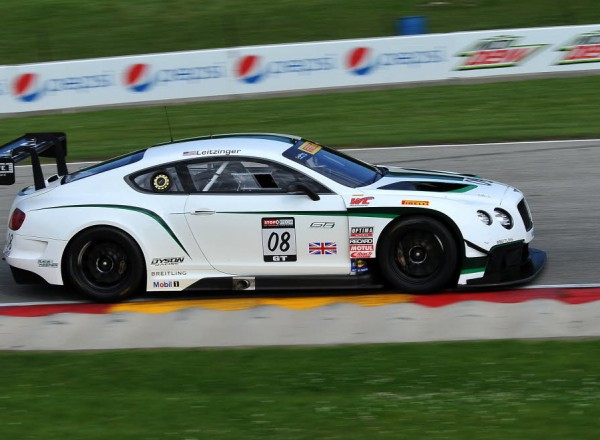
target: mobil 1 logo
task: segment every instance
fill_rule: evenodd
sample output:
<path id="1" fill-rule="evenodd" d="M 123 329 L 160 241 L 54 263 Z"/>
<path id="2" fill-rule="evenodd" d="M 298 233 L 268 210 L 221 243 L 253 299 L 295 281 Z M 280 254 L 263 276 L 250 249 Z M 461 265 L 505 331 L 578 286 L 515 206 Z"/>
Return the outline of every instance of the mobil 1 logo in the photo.
<path id="1" fill-rule="evenodd" d="M 262 230 L 263 258 L 265 262 L 293 262 L 297 260 L 297 255 L 295 231 L 295 222 L 293 217 L 287 217 L 283 218 L 261 218 Z"/>

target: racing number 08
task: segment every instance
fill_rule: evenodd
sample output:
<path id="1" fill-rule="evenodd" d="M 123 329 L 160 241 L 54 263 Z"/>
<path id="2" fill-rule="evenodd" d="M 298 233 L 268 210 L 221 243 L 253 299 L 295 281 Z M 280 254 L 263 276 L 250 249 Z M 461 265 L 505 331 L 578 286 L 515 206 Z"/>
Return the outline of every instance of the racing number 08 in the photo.
<path id="1" fill-rule="evenodd" d="M 283 253 L 287 252 L 290 248 L 290 243 L 289 243 L 291 236 L 290 232 L 285 231 L 280 235 L 275 231 L 270 234 L 268 241 L 268 250 L 273 253 L 279 249 Z"/>
<path id="2" fill-rule="evenodd" d="M 262 218 L 262 232 L 263 258 L 265 262 L 284 262 L 297 261 L 297 255 L 295 233 L 295 223 L 294 218 Z"/>

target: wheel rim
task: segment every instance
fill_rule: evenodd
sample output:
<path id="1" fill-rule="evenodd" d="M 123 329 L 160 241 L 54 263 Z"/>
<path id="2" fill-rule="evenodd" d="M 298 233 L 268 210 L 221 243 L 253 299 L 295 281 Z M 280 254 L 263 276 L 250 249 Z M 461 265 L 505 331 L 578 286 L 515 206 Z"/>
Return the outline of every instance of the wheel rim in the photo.
<path id="1" fill-rule="evenodd" d="M 77 262 L 77 267 L 79 271 L 88 283 L 99 288 L 113 287 L 127 278 L 128 258 L 126 251 L 120 246 L 113 242 L 95 242 L 91 241 L 84 245 L 78 255 Z"/>
<path id="2" fill-rule="evenodd" d="M 438 272 L 444 260 L 444 245 L 438 236 L 431 231 L 418 229 L 408 231 L 402 235 L 398 241 L 395 251 L 394 257 L 397 269 L 405 276 L 411 278 L 421 279 L 430 277 Z"/>

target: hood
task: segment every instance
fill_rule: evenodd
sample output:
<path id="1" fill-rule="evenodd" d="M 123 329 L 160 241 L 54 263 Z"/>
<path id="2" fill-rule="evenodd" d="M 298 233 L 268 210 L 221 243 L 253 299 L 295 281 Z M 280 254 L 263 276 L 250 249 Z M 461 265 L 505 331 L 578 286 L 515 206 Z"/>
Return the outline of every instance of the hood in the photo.
<path id="1" fill-rule="evenodd" d="M 463 193 L 471 195 L 496 199 L 500 202 L 510 187 L 504 184 L 481 178 L 475 175 L 433 170 L 425 170 L 409 168 L 389 167 L 384 167 L 390 171 L 374 185 L 377 189 L 384 190 L 419 192 L 452 193 Z"/>

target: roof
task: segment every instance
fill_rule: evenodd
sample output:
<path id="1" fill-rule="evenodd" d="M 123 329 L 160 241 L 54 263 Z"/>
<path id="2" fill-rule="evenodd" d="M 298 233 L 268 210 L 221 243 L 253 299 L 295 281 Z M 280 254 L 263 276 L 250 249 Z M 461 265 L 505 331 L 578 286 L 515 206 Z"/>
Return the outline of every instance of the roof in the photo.
<path id="1" fill-rule="evenodd" d="M 273 140 L 282 142 L 293 143 L 302 138 L 293 135 L 270 133 L 233 133 L 231 134 L 220 134 L 197 137 L 178 140 L 156 144 L 155 146 L 168 145 L 184 142 L 187 142 L 197 140 L 211 140 L 209 139 L 235 138 L 258 139 Z"/>
<path id="2" fill-rule="evenodd" d="M 223 134 L 184 139 L 155 145 L 147 149 L 144 160 L 158 163 L 172 161 L 184 156 L 192 157 L 197 156 L 209 157 L 213 156 L 220 156 L 239 153 L 243 155 L 256 156 L 272 156 L 273 154 L 278 156 L 301 138 L 296 136 L 270 133 L 235 133 L 231 134 Z"/>

